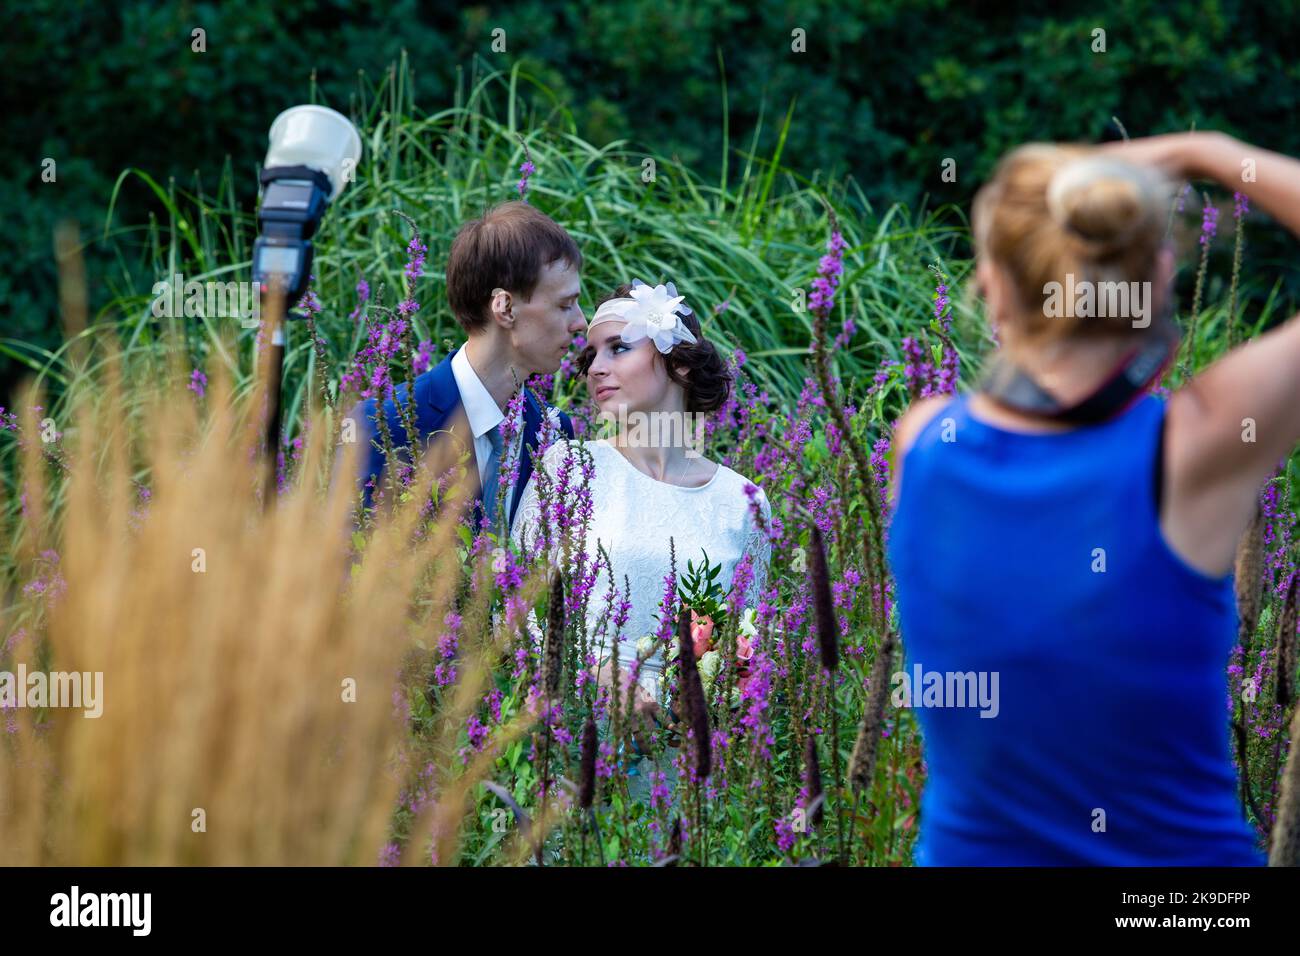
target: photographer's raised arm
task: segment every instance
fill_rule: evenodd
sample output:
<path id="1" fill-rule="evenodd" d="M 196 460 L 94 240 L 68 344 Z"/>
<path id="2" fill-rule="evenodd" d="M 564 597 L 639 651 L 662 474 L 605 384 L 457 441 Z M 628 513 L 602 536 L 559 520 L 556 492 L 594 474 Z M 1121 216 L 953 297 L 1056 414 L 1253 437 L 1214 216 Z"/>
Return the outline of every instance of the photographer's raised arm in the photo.
<path id="1" fill-rule="evenodd" d="M 1242 484 L 1257 488 L 1272 472 L 1277 462 L 1300 442 L 1300 320 L 1296 317 L 1231 351 L 1202 372 L 1186 387 L 1187 403 L 1204 422 L 1193 430 L 1206 447 L 1200 451 L 1206 476 L 1212 479 L 1239 473 Z M 1256 206 L 1300 236 L 1300 161 L 1225 137 L 1211 136 L 1193 141 L 1194 149 L 1188 159 L 1189 172 L 1215 179 L 1226 188 L 1244 192 Z M 1241 181 L 1246 161 L 1253 162 L 1254 181 Z"/>
<path id="2" fill-rule="evenodd" d="M 1182 388 L 1169 400 L 1166 457 L 1169 474 L 1170 508 L 1194 519 L 1182 524 L 1201 531 L 1189 531 L 1182 544 L 1189 546 L 1192 538 L 1218 542 L 1207 550 L 1223 557 L 1213 564 L 1230 566 L 1234 538 L 1254 512 L 1256 496 L 1281 459 L 1292 452 L 1300 438 L 1300 316 L 1293 316 L 1281 325 L 1227 353 Z M 1177 164 L 1189 176 L 1213 178 L 1227 188 L 1245 193 L 1254 204 L 1300 235 L 1300 161 L 1214 134 L 1189 135 Z M 1254 181 L 1242 181 L 1245 160 L 1253 161 Z"/>

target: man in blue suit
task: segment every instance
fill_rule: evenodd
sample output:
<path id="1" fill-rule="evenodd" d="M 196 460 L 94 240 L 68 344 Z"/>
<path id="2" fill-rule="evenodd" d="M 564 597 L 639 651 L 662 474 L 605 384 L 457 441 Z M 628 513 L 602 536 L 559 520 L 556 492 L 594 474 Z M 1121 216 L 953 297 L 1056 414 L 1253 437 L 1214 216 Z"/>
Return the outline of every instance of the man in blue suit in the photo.
<path id="1" fill-rule="evenodd" d="M 582 256 L 575 241 L 557 223 L 525 202 L 508 202 L 463 225 L 451 245 L 446 273 L 448 301 L 467 338 L 463 346 L 414 381 L 414 420 L 420 449 L 440 452 L 435 477 L 456 461 L 462 451 L 472 451 L 467 475 L 475 487 L 475 527 L 482 519 L 484 502 L 494 508 L 499 471 L 514 452 L 504 447 L 500 429 L 516 386 L 535 374 L 555 373 L 574 339 L 588 327 L 579 303 Z M 549 413 L 530 391 L 525 399 L 517 481 L 506 492 L 504 531 L 508 529 L 532 470 L 531 450 L 536 447 L 543 414 Z M 363 464 L 364 502 L 369 508 L 375 488 L 383 488 L 384 454 L 376 445 L 376 399 L 361 401 L 350 413 L 368 452 Z M 395 449 L 411 449 L 396 403 L 386 399 L 382 408 Z M 563 435 L 573 437 L 573 428 L 567 414 L 557 413 Z M 395 389 L 396 402 L 408 403 L 406 384 Z"/>

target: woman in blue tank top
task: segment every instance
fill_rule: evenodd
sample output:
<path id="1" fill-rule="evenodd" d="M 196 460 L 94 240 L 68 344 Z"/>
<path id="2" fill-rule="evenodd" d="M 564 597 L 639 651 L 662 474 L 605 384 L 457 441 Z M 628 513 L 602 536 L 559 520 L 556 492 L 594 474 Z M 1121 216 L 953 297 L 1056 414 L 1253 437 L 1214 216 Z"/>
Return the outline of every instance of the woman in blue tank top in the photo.
<path id="1" fill-rule="evenodd" d="M 1162 136 L 1099 148 L 1030 145 L 1008 154 L 976 198 L 973 214 L 979 285 L 1000 344 L 996 359 L 1030 391 L 1005 389 L 920 399 L 898 423 L 889 550 L 906 661 L 894 684 L 921 724 L 927 771 L 915 862 L 925 865 L 1258 865 L 1264 859 L 1239 802 L 1225 714 L 1226 666 L 1237 627 L 1231 563 L 1264 482 L 1300 439 L 1300 315 L 1223 357 L 1167 399 L 1143 391 L 1090 418 L 1115 370 L 1157 341 L 1171 294 L 1174 256 L 1165 241 L 1169 179 L 1209 178 L 1246 193 L 1252 203 L 1300 234 L 1300 163 L 1216 133 Z M 1103 309 L 1111 290 L 1134 282 L 1124 309 Z M 1245 157 L 1256 163 L 1255 181 L 1239 183 Z M 1081 291 L 1090 282 L 1097 293 L 1090 309 Z"/>

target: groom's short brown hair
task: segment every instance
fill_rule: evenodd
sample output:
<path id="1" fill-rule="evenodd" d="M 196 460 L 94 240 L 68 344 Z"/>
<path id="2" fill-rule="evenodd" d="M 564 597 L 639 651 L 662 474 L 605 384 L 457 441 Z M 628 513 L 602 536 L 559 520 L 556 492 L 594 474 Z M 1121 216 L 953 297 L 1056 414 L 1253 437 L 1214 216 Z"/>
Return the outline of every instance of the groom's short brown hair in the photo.
<path id="1" fill-rule="evenodd" d="M 489 307 L 493 288 L 503 288 L 529 301 L 537 285 L 543 268 L 554 261 L 564 261 L 578 271 L 582 266 L 582 256 L 574 239 L 551 218 L 525 202 L 513 201 L 494 206 L 480 218 L 467 222 L 461 227 L 451 245 L 446 272 L 448 300 L 453 313 L 467 333 L 484 328 L 490 320 Z"/>

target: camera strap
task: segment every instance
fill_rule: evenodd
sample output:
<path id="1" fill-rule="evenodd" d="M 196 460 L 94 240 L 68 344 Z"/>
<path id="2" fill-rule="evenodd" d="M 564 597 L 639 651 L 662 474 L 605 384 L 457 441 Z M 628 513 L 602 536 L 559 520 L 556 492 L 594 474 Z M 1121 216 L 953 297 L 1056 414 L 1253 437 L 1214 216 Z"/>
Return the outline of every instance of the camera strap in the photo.
<path id="1" fill-rule="evenodd" d="M 1121 361 L 1093 392 L 1074 404 L 1067 406 L 1036 382 L 1029 374 L 1001 355 L 993 356 L 979 387 L 988 397 L 1009 409 L 1027 415 L 1080 425 L 1099 423 L 1123 413 L 1161 376 L 1176 354 L 1179 337 L 1177 326 L 1163 317 L 1140 344 L 1127 352 Z"/>

